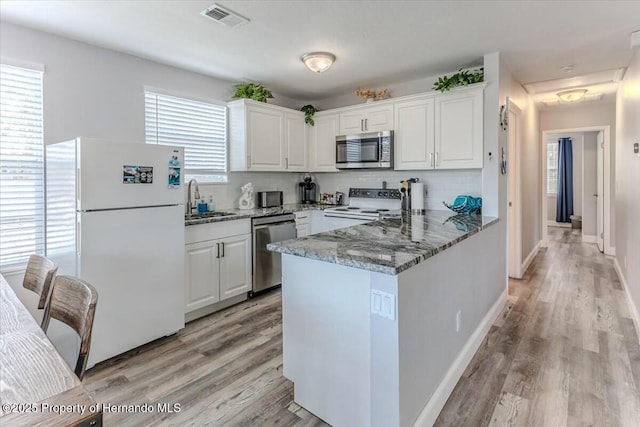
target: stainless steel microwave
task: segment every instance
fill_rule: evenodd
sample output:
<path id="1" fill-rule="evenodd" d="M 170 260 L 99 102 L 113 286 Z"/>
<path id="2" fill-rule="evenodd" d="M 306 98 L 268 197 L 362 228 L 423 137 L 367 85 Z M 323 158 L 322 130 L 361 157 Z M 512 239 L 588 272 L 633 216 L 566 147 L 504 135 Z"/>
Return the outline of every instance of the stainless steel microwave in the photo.
<path id="1" fill-rule="evenodd" d="M 393 169 L 393 131 L 383 131 L 353 135 L 342 135 L 336 137 L 336 169 Z"/>

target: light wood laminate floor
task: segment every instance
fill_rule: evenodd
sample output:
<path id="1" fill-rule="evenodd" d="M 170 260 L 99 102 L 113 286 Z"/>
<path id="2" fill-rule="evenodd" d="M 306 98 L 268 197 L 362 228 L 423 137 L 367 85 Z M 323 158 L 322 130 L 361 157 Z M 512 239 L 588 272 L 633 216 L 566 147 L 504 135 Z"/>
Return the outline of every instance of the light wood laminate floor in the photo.
<path id="1" fill-rule="evenodd" d="M 579 232 L 564 229 L 551 229 L 549 248 L 541 250 L 523 280 L 510 280 L 509 301 L 461 378 L 437 421 L 437 426 L 612 426 L 640 426 L 640 350 L 621 286 L 613 269 L 611 260 L 597 252 L 594 245 L 581 244 Z M 104 412 L 104 421 L 107 426 L 183 425 L 242 426 L 316 426 L 324 423 L 293 403 L 293 384 L 282 376 L 282 346 L 280 294 L 278 290 L 190 323 L 176 335 L 159 340 L 97 366 L 87 372 L 84 384 L 98 402 L 113 405 L 151 404 L 155 410 L 150 413 Z M 156 403 L 180 403 L 179 413 L 158 413 Z"/>

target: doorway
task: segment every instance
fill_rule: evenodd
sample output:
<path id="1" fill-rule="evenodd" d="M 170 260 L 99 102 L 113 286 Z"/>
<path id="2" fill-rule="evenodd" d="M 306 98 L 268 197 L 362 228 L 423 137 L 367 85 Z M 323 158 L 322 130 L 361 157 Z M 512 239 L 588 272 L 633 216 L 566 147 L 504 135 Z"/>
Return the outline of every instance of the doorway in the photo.
<path id="1" fill-rule="evenodd" d="M 597 126 L 580 128 L 547 130 L 542 132 L 542 159 L 548 159 L 552 155 L 549 144 L 559 137 L 572 137 L 574 146 L 574 162 L 580 162 L 574 166 L 574 215 L 582 215 L 582 241 L 586 243 L 596 243 L 600 251 L 611 256 L 615 250 L 611 247 L 610 220 L 611 195 L 610 186 L 610 126 Z M 546 245 L 548 237 L 547 225 L 555 225 L 555 209 L 553 205 L 555 201 L 552 189 L 553 172 L 549 168 L 549 163 L 545 160 L 542 164 L 542 217 L 547 220 L 543 227 L 543 241 Z"/>

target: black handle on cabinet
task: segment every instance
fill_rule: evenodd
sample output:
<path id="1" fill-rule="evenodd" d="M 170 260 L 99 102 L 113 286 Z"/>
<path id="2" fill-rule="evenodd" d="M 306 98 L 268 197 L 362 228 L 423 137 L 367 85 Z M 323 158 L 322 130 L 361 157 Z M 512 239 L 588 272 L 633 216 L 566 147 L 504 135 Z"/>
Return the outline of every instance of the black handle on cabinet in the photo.
<path id="1" fill-rule="evenodd" d="M 216 258 L 220 258 L 220 243 L 216 243 L 217 248 L 216 253 Z"/>
<path id="2" fill-rule="evenodd" d="M 221 257 L 224 257 L 225 256 L 225 252 L 224 248 L 225 250 L 224 242 L 221 243 L 222 247 L 222 253 Z"/>

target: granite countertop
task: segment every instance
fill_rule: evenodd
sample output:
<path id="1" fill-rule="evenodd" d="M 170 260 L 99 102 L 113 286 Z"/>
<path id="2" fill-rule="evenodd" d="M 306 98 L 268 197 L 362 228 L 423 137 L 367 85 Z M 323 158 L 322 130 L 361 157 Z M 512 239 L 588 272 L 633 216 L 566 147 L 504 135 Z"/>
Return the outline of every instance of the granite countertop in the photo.
<path id="1" fill-rule="evenodd" d="M 232 213 L 235 215 L 219 216 L 215 216 L 200 218 L 195 218 L 185 219 L 185 224 L 186 226 L 209 223 L 242 219 L 249 218 L 253 218 L 283 214 L 288 214 L 301 211 L 310 210 L 322 210 L 332 205 L 318 204 L 306 204 L 295 203 L 291 204 L 284 204 L 283 206 L 268 208 L 257 208 L 244 210 L 238 209 L 223 209 L 218 212 Z"/>
<path id="2" fill-rule="evenodd" d="M 497 222 L 498 218 L 464 214 L 457 215 L 452 212 L 429 210 L 423 215 L 404 215 L 398 219 L 386 219 L 291 240 L 268 244 L 267 249 L 273 251 L 391 275 L 396 275 L 425 260 Z"/>

